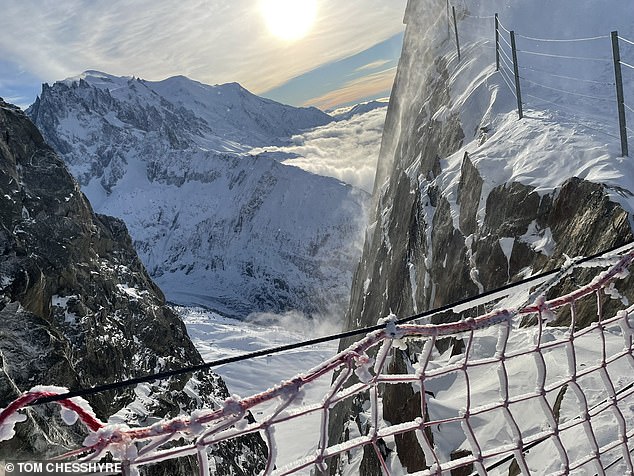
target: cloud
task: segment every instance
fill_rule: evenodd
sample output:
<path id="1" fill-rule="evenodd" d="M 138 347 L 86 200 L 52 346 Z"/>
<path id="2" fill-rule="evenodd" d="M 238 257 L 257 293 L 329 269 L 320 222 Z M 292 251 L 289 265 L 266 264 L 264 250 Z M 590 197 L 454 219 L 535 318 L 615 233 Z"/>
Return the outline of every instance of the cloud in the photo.
<path id="1" fill-rule="evenodd" d="M 374 73 L 349 81 L 342 87 L 317 97 L 312 98 L 306 101 L 304 105 L 314 105 L 322 109 L 327 110 L 336 106 L 352 102 L 359 98 L 389 94 L 393 84 L 396 71 L 396 66 L 386 70 Z"/>
<path id="2" fill-rule="evenodd" d="M 283 162 L 317 174 L 333 177 L 372 193 L 383 128 L 388 107 L 384 107 L 352 117 L 351 119 L 332 123 L 311 130 L 299 135 L 293 136 L 292 140 L 293 144 L 285 147 L 267 147 L 266 152 L 285 152 L 289 154 L 295 154 L 299 156 Z M 265 149 L 254 149 L 251 153 L 262 153 Z"/>
<path id="3" fill-rule="evenodd" d="M 364 65 L 355 69 L 356 72 L 372 70 L 379 68 L 384 65 L 389 63 L 393 60 L 388 59 L 384 59 L 382 60 L 378 60 Z"/>
<path id="4" fill-rule="evenodd" d="M 256 0 L 189 0 L 185 3 L 165 0 L 112 0 L 105 2 L 90 0 L 22 0 L 3 4 L 3 24 L 14 26 L 0 29 L 0 56 L 49 82 L 71 76 L 87 69 L 96 69 L 119 75 L 135 75 L 154 81 L 179 73 L 209 84 L 237 81 L 256 93 L 269 89 L 322 64 L 352 55 L 403 30 L 402 21 L 406 0 L 348 0 L 320 0 L 316 24 L 309 35 L 302 40 L 292 43 L 276 39 L 269 33 L 260 14 Z"/>
<path id="5" fill-rule="evenodd" d="M 321 315 L 314 318 L 310 318 L 298 311 L 288 311 L 282 314 L 264 313 L 251 313 L 246 320 L 262 326 L 275 326 L 284 329 L 290 333 L 301 334 L 313 338 L 331 335 L 341 332 L 343 327 L 343 322 L 341 313 L 334 313 L 330 315 Z"/>

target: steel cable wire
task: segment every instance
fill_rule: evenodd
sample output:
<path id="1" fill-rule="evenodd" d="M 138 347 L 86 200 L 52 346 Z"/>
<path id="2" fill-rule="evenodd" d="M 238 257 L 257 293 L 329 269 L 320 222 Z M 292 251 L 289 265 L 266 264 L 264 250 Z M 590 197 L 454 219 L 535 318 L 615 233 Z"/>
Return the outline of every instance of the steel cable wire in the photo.
<path id="1" fill-rule="evenodd" d="M 530 97 L 539 101 L 550 104 L 556 106 L 561 109 L 566 110 L 575 114 L 588 117 L 589 113 L 585 111 L 555 102 L 526 92 L 523 96 Z M 620 137 L 593 127 L 585 123 L 582 125 L 588 129 L 607 136 L 616 139 L 620 139 Z"/>
<path id="2" fill-rule="evenodd" d="M 567 55 L 553 54 L 549 53 L 535 52 L 534 51 L 517 49 L 517 53 L 522 53 L 531 55 L 556 58 L 565 59 L 579 60 L 586 61 L 594 61 L 601 62 L 612 63 L 612 60 L 607 59 L 603 58 L 591 57 L 586 57 Z M 634 66 L 629 66 L 633 68 Z"/>
<path id="3" fill-rule="evenodd" d="M 510 30 L 505 27 L 502 22 L 501 22 L 498 17 L 498 26 L 507 33 L 511 34 L 510 33 Z"/>
<path id="4" fill-rule="evenodd" d="M 549 86 L 547 86 L 527 78 L 520 76 L 521 79 L 527 82 L 542 88 L 547 89 L 565 94 L 572 95 L 585 98 L 606 101 L 612 101 L 615 99 L 612 97 L 606 97 L 589 95 L 581 93 L 565 90 Z"/>
<path id="5" fill-rule="evenodd" d="M 552 76 L 557 78 L 564 79 L 581 82 L 585 82 L 595 84 L 614 86 L 615 84 L 614 82 L 610 82 L 602 81 L 580 78 L 564 75 L 557 74 L 544 70 L 536 68 L 525 66 L 518 66 L 519 69 L 531 71 Z"/>
<path id="6" fill-rule="evenodd" d="M 593 41 L 603 39 L 608 39 L 611 37 L 607 35 L 596 36 L 594 37 L 576 38 L 566 39 L 544 38 L 540 38 L 532 37 L 516 33 L 516 36 L 525 39 L 533 41 L 544 42 L 580 42 Z"/>
<path id="7" fill-rule="evenodd" d="M 242 361 L 326 342 L 362 335 L 386 328 L 386 323 L 362 328 L 316 338 L 276 347 L 225 358 L 192 366 L 165 371 L 103 385 L 79 389 L 49 397 L 41 398 L 31 402 L 28 406 L 63 400 L 78 396 L 86 396 L 135 385 L 139 383 L 145 383 L 201 370 L 205 370 L 222 365 Z M 526 284 L 547 279 L 561 273 L 563 268 L 541 273 L 500 287 L 495 289 L 426 311 L 397 320 L 397 324 L 409 323 L 419 319 L 426 318 L 481 299 L 511 290 Z M 634 245 L 634 240 L 627 243 L 609 248 L 600 252 L 577 260 L 576 264 L 587 263 L 625 248 Z"/>
<path id="8" fill-rule="evenodd" d="M 631 45 L 634 45 L 634 41 L 630 40 L 620 36 L 618 36 L 619 39 Z"/>
<path id="9" fill-rule="evenodd" d="M 508 87 L 512 95 L 517 99 L 517 95 L 516 94 L 515 89 L 512 85 L 513 82 L 506 72 L 502 67 L 499 71 L 500 72 L 503 79 L 503 80 Z"/>
<path id="10" fill-rule="evenodd" d="M 504 53 L 500 56 L 501 63 L 502 63 L 508 68 L 511 75 L 514 76 L 513 70 L 514 72 L 513 64 L 512 60 Z"/>

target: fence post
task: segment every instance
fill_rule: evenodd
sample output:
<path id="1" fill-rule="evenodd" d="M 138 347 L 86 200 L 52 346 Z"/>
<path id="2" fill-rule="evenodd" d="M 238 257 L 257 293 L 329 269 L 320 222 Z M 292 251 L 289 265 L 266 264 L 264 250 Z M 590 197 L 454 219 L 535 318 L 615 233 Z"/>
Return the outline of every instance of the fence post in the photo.
<path id="1" fill-rule="evenodd" d="M 449 39 L 451 35 L 450 34 L 451 23 L 450 16 L 450 7 L 449 0 L 447 0 L 446 3 L 447 24 L 448 36 Z"/>
<path id="2" fill-rule="evenodd" d="M 517 51 L 516 46 L 515 35 L 514 31 L 510 31 L 511 44 L 512 50 L 513 67 L 514 69 L 515 83 L 517 102 L 518 109 L 519 119 L 523 119 L 523 113 L 520 82 L 519 71 L 517 57 Z"/>
<path id="3" fill-rule="evenodd" d="M 499 54 L 499 24 L 498 13 L 495 13 L 495 42 L 496 64 L 496 71 L 499 71 L 499 61 L 500 63 Z"/>
<path id="4" fill-rule="evenodd" d="M 628 156 L 628 144 L 626 124 L 626 117 L 624 103 L 624 98 L 619 45 L 617 30 L 611 33 L 614 66 L 615 72 L 615 79 L 617 98 L 617 106 L 618 110 L 620 134 L 622 156 Z"/>
<path id="5" fill-rule="evenodd" d="M 458 58 L 459 63 L 461 59 L 460 47 L 458 33 L 456 15 L 455 7 L 453 5 L 452 7 L 454 27 L 454 28 L 456 43 Z"/>
<path id="6" fill-rule="evenodd" d="M 498 15 L 496 12 L 495 17 L 495 70 L 500 72 L 500 20 L 498 20 Z"/>

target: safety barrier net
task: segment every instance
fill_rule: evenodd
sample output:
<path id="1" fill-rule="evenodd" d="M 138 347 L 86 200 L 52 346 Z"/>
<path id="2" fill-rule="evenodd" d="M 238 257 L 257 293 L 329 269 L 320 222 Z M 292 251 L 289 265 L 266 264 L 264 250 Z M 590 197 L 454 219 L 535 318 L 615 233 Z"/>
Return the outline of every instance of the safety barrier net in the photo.
<path id="1" fill-rule="evenodd" d="M 264 474 L 286 475 L 302 471 L 324 471 L 336 460 L 340 470 L 353 475 L 365 447 L 373 452 L 386 475 L 406 472 L 395 449 L 398 436 L 412 433 L 424 456 L 424 468 L 413 475 L 441 475 L 460 468 L 479 474 L 567 474 L 577 471 L 586 474 L 633 474 L 634 396 L 634 362 L 632 338 L 634 331 L 634 307 L 626 299 L 629 269 L 634 261 L 634 250 L 630 249 L 576 266 L 573 260 L 554 278 L 536 288 L 507 291 L 507 297 L 476 305 L 487 311 L 473 317 L 463 311 L 461 320 L 444 324 L 417 323 L 398 325 L 394 315 L 384 319 L 385 327 L 369 334 L 337 355 L 310 370 L 261 393 L 245 398 L 229 397 L 220 408 L 199 411 L 144 427 L 108 424 L 98 420 L 85 401 L 78 397 L 58 402 L 63 409 L 65 421 L 74 421 L 67 414 L 77 415 L 89 431 L 84 446 L 59 457 L 96 461 L 108 453 L 124 461 L 132 474 L 143 465 L 190 455 L 198 457 L 201 476 L 210 473 L 208 450 L 212 445 L 258 431 L 270 446 Z M 309 415 L 315 415 L 315 450 L 303 458 L 278 466 L 275 427 Z M 393 425 L 384 417 L 382 399 L 387 387 L 410 384 L 419 409 L 417 418 Z M 347 439 L 334 443 L 328 441 L 329 418 L 334 405 L 353 398 L 362 403 L 358 420 Z M 10 439 L 27 406 L 42 397 L 55 394 L 54 390 L 37 388 L 27 392 L 0 412 L 0 439 Z M 305 390 L 316 381 L 328 379 L 328 391 L 313 403 L 304 402 Z M 411 363 L 405 373 L 392 374 L 386 371 L 398 352 L 409 354 Z M 583 284 L 561 286 L 575 274 L 595 277 Z M 553 298 L 547 297 L 558 289 L 574 289 Z M 248 412 L 256 416 L 256 421 L 245 419 Z M 311 431 L 297 424 L 297 432 Z M 445 339 L 453 345 L 439 345 Z"/>

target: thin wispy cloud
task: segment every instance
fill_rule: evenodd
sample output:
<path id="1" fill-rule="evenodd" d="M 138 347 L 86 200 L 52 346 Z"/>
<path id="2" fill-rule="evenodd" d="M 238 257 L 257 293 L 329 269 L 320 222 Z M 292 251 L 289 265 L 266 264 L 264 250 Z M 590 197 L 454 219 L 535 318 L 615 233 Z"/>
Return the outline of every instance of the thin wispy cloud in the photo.
<path id="1" fill-rule="evenodd" d="M 367 75 L 347 82 L 342 87 L 317 97 L 312 98 L 306 101 L 304 105 L 314 105 L 325 110 L 331 109 L 337 105 L 346 104 L 356 101 L 360 97 L 367 97 L 383 95 L 391 90 L 396 72 L 396 66 L 385 70 Z"/>
<path id="2" fill-rule="evenodd" d="M 387 111 L 387 106 L 366 113 L 354 116 L 350 119 L 328 124 L 292 137 L 293 144 L 285 147 L 266 147 L 266 149 L 254 149 L 251 153 L 255 154 L 265 152 L 284 152 L 299 156 L 283 162 L 317 174 L 333 177 L 372 193 L 383 128 Z"/>
<path id="3" fill-rule="evenodd" d="M 385 59 L 387 60 L 378 60 L 367 64 L 362 66 L 355 69 L 355 71 L 359 72 L 362 71 L 368 71 L 372 70 L 377 69 L 391 62 L 393 60 L 389 60 Z"/>
<path id="4" fill-rule="evenodd" d="M 325 63 L 352 55 L 403 30 L 402 19 L 406 0 L 385 1 L 381 0 L 320 0 L 316 24 L 307 37 L 292 43 L 276 39 L 269 33 L 259 12 L 257 0 L 189 0 L 185 3 L 162 0 L 111 0 L 107 2 L 96 2 L 92 0 L 59 0 L 52 2 L 37 0 L 23 0 L 5 3 L 2 14 L 5 27 L 0 30 L 0 56 L 48 82 L 74 75 L 87 69 L 96 69 L 119 75 L 136 75 L 153 81 L 180 73 L 209 84 L 237 81 L 256 93 L 269 89 Z"/>

